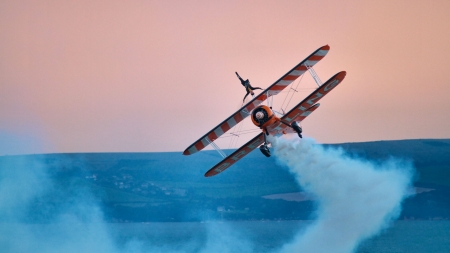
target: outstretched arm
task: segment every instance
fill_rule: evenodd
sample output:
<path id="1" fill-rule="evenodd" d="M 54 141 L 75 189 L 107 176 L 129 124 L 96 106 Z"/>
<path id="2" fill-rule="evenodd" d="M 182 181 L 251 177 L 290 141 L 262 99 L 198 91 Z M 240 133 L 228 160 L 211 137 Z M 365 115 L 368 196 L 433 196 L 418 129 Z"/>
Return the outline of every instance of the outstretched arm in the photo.
<path id="1" fill-rule="evenodd" d="M 241 82 L 245 82 L 244 81 L 239 75 L 237 72 L 235 72 L 237 76 L 240 80 Z"/>

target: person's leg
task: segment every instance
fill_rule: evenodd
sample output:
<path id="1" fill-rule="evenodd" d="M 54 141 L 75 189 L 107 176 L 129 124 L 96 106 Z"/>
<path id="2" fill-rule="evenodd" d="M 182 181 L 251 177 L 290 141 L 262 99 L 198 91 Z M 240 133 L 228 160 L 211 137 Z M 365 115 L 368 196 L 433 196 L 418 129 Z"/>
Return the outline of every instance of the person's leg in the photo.
<path id="1" fill-rule="evenodd" d="M 248 90 L 247 93 L 244 97 L 243 101 L 245 101 L 246 98 L 250 93 Z"/>
<path id="2" fill-rule="evenodd" d="M 252 96 L 254 96 L 254 92 L 252 91 L 252 87 L 250 86 L 247 87 L 247 92 L 250 92 Z"/>
<path id="3" fill-rule="evenodd" d="M 263 88 L 257 87 L 253 87 L 249 85 L 249 88 L 252 90 L 258 89 L 262 89 Z"/>

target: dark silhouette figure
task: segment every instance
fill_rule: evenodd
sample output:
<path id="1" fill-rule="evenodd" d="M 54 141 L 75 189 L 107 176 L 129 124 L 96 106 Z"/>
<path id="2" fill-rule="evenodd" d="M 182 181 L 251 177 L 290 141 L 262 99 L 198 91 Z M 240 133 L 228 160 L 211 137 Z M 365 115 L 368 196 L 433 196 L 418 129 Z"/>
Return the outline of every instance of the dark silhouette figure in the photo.
<path id="1" fill-rule="evenodd" d="M 259 89 L 263 90 L 259 87 L 252 87 L 250 84 L 249 80 L 247 79 L 248 80 L 243 80 L 239 75 L 237 72 L 235 72 L 238 78 L 240 79 L 241 83 L 245 88 L 247 92 L 247 93 L 244 97 L 243 101 L 245 101 L 245 98 L 251 93 L 252 96 L 254 96 L 254 94 L 253 90 L 258 89 Z"/>

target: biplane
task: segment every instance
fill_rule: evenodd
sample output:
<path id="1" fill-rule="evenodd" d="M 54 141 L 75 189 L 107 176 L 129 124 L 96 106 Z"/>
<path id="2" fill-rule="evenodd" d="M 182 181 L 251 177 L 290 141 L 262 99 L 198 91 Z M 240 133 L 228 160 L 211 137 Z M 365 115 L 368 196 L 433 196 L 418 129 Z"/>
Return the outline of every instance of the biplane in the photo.
<path id="1" fill-rule="evenodd" d="M 327 94 L 341 82 L 346 77 L 346 72 L 342 71 L 336 74 L 323 84 L 312 67 L 328 54 L 330 47 L 326 45 L 319 48 L 284 75 L 274 83 L 264 90 L 226 119 L 188 147 L 183 153 L 185 155 L 191 155 L 201 150 L 210 144 L 222 155 L 223 159 L 217 164 L 205 173 L 205 177 L 213 176 L 222 172 L 241 159 L 255 149 L 259 147 L 260 151 L 267 157 L 270 157 L 270 151 L 267 136 L 271 135 L 277 137 L 286 134 L 295 133 L 302 139 L 302 128 L 298 125 L 302 121 L 321 105 L 317 102 Z M 319 87 L 302 101 L 286 113 L 281 114 L 273 111 L 271 105 L 261 105 L 265 100 L 269 101 L 269 98 L 278 94 L 307 71 L 310 73 Z M 255 137 L 239 148 L 231 154 L 227 156 L 213 142 L 248 116 L 251 116 L 252 123 L 260 128 L 261 132 Z"/>

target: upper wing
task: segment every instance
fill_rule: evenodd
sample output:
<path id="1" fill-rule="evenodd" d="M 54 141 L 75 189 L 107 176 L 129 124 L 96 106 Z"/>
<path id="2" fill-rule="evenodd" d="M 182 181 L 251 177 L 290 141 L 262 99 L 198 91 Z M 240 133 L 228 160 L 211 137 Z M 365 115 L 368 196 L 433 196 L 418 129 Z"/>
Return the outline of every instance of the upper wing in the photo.
<path id="1" fill-rule="evenodd" d="M 217 164 L 205 173 L 205 177 L 210 177 L 218 174 L 225 170 L 233 164 L 252 151 L 264 142 L 264 138 L 263 133 L 261 133 L 255 137 L 240 148 L 235 151 L 230 155 Z"/>
<path id="2" fill-rule="evenodd" d="M 347 72 L 343 71 L 336 74 L 327 81 L 292 109 L 280 119 L 288 123 L 295 121 L 301 121 L 309 115 L 313 111 L 318 108 L 319 104 L 316 104 L 318 101 L 335 87 L 345 78 Z M 282 134 L 284 130 L 284 132 L 289 133 L 293 132 L 291 128 L 279 122 L 271 126 L 268 130 L 270 134 L 277 135 Z"/>
<path id="3" fill-rule="evenodd" d="M 307 66 L 313 66 L 327 54 L 330 48 L 327 44 L 315 51 L 304 60 L 298 64 L 274 83 L 225 120 L 188 147 L 183 153 L 185 155 L 189 155 L 201 150 L 226 132 L 248 116 L 249 116 L 251 111 L 270 96 L 278 94 L 280 92 L 305 72 L 307 71 Z"/>

